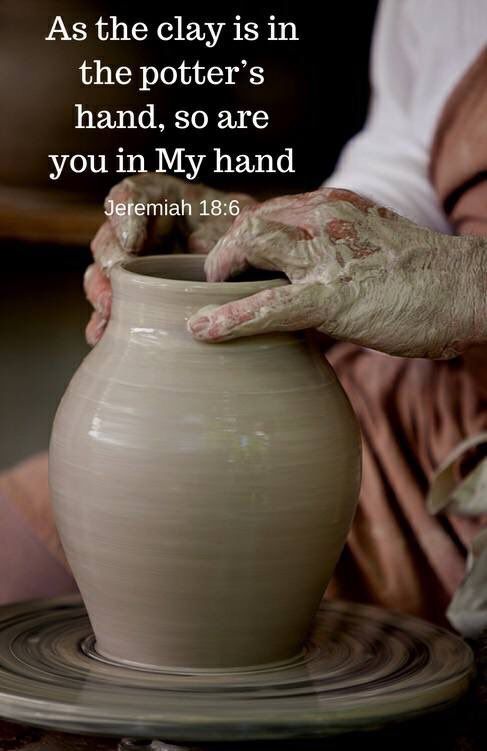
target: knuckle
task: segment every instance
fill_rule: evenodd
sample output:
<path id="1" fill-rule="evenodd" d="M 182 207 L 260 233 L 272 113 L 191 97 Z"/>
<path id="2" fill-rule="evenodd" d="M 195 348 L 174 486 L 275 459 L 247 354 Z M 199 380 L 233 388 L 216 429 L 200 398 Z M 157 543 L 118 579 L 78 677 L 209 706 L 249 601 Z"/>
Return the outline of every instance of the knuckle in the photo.
<path id="1" fill-rule="evenodd" d="M 93 263 L 86 268 L 83 278 L 83 283 L 85 290 L 86 290 L 92 280 L 95 269 L 95 264 Z"/>

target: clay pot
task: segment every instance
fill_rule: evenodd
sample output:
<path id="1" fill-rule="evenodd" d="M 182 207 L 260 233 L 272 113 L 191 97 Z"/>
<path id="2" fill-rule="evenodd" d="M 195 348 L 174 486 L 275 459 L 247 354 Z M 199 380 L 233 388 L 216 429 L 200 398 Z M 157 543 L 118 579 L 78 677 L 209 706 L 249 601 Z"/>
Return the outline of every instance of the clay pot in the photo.
<path id="1" fill-rule="evenodd" d="M 113 270 L 113 315 L 103 339 L 86 358 L 67 389 L 56 416 L 50 448 L 50 481 L 58 528 L 96 635 L 97 650 L 106 657 L 140 664 L 192 669 L 248 666 L 290 659 L 301 649 L 316 610 L 345 541 L 356 505 L 360 470 L 359 433 L 350 405 L 332 370 L 307 333 L 271 334 L 214 345 L 196 342 L 186 330 L 186 320 L 202 306 L 228 302 L 286 282 L 282 280 L 217 283 L 204 283 L 203 256 L 141 257 Z"/>

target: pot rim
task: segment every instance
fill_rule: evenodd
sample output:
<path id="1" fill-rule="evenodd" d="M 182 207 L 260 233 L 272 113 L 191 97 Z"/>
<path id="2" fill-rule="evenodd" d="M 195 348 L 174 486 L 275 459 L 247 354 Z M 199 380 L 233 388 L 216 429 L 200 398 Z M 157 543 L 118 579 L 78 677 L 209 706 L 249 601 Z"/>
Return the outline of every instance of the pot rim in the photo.
<path id="1" fill-rule="evenodd" d="M 207 256 L 202 254 L 168 254 L 137 257 L 122 261 L 114 266 L 111 276 L 119 277 L 124 281 L 132 280 L 147 287 L 180 290 L 195 290 L 200 289 L 206 292 L 215 292 L 232 294 L 238 292 L 238 296 L 251 295 L 262 290 L 290 284 L 286 278 L 272 277 L 260 280 L 250 280 L 240 281 L 236 280 L 220 282 L 208 282 L 204 280 L 204 262 Z M 200 273 L 203 279 L 196 279 L 172 278 L 172 276 L 155 276 L 148 273 L 151 269 L 156 274 L 160 267 L 162 273 L 167 266 L 169 274 L 171 268 L 179 266 L 195 274 Z"/>

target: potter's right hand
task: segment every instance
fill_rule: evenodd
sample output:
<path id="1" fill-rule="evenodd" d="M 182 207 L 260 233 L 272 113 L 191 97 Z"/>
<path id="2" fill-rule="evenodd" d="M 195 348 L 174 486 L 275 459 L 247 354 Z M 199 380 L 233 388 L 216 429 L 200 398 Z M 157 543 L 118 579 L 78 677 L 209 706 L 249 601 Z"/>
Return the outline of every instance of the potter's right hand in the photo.
<path id="1" fill-rule="evenodd" d="M 135 254 L 149 252 L 156 247 L 155 217 L 145 213 L 140 216 L 132 213 L 114 213 L 113 208 L 118 205 L 129 206 L 135 204 L 144 205 L 161 202 L 178 203 L 187 202 L 191 207 L 190 213 L 166 220 L 164 235 L 176 227 L 183 233 L 185 251 L 196 253 L 208 253 L 230 226 L 234 217 L 230 215 L 212 216 L 202 216 L 200 202 L 205 199 L 209 207 L 213 200 L 225 202 L 236 201 L 241 209 L 255 202 L 250 196 L 243 194 L 224 193 L 202 185 L 188 183 L 172 176 L 148 173 L 136 175 L 125 179 L 112 188 L 105 201 L 106 210 L 109 215 L 93 239 L 91 246 L 94 262 L 86 271 L 84 281 L 85 294 L 95 309 L 86 328 L 86 338 L 91 347 L 99 341 L 109 320 L 111 308 L 111 295 L 110 272 L 114 264 Z"/>
<path id="2" fill-rule="evenodd" d="M 487 341 L 486 288 L 487 268 L 487 243 L 484 237 L 453 237 L 416 225 L 407 219 L 350 191 L 323 187 L 315 192 L 272 199 L 242 212 L 208 256 L 205 266 L 208 282 L 224 281 L 251 266 L 284 272 L 291 284 L 262 291 L 250 297 L 196 313 L 189 319 L 188 328 L 198 340 L 210 343 L 269 332 L 315 328 L 327 335 L 394 355 L 413 357 L 445 358 L 455 356 L 471 345 Z"/>

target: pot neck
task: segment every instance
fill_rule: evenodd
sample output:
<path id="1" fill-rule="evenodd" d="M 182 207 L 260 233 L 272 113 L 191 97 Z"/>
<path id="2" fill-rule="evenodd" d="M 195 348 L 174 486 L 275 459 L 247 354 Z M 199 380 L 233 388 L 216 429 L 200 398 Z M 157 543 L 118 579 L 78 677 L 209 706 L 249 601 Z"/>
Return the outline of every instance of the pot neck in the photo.
<path id="1" fill-rule="evenodd" d="M 113 300 L 110 327 L 134 329 L 145 329 L 158 330 L 165 335 L 181 335 L 188 336 L 186 326 L 188 319 L 201 308 L 208 306 L 217 306 L 255 294 L 262 290 L 288 283 L 283 279 L 271 279 L 255 281 L 213 283 L 204 282 L 204 256 L 190 255 L 174 256 L 156 256 L 140 258 L 117 266 L 113 269 L 111 278 L 113 293 Z"/>

